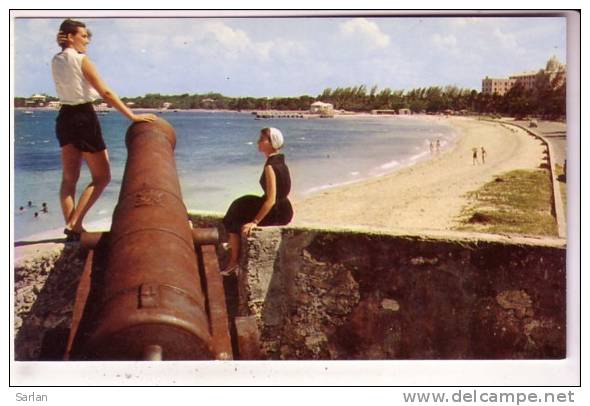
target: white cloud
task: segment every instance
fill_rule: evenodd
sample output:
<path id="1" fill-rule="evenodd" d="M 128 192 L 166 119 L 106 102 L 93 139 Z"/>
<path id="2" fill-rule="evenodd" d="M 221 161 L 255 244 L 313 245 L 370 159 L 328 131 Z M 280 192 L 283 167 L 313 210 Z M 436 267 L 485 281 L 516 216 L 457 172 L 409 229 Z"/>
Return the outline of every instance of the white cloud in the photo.
<path id="1" fill-rule="evenodd" d="M 260 61 L 269 61 L 273 58 L 289 59 L 290 58 L 307 54 L 307 49 L 301 42 L 290 39 L 275 38 L 271 40 L 259 41 L 253 41 L 245 31 L 233 28 L 222 22 L 218 21 L 205 23 L 200 29 L 193 31 L 193 41 L 202 41 L 201 46 L 202 50 L 215 48 L 222 51 L 226 57 L 235 58 L 246 56 L 253 56 Z"/>
<path id="2" fill-rule="evenodd" d="M 483 18 L 477 17 L 458 17 L 456 18 L 451 18 L 448 20 L 451 27 L 454 27 L 459 28 L 467 26 L 476 24 L 479 25 L 483 24 L 485 20 Z"/>
<path id="3" fill-rule="evenodd" d="M 306 48 L 302 43 L 292 40 L 275 39 L 255 42 L 251 39 L 247 32 L 232 27 L 221 21 L 209 21 L 201 22 L 197 21 L 172 38 L 171 44 L 173 48 L 196 53 L 203 57 L 213 57 L 234 60 L 240 58 L 252 58 L 263 62 L 275 57 L 287 58 L 293 55 L 302 55 L 306 54 Z"/>
<path id="4" fill-rule="evenodd" d="M 384 48 L 388 46 L 390 42 L 389 36 L 383 33 L 377 24 L 364 18 L 355 18 L 340 25 L 340 31 L 346 38 L 354 38 L 366 44 L 371 48 Z"/>
<path id="5" fill-rule="evenodd" d="M 248 53 L 252 53 L 265 58 L 266 48 L 252 42 L 246 32 L 232 28 L 223 22 L 204 19 L 188 20 L 158 19 L 151 20 L 141 19 L 124 19 L 115 21 L 112 26 L 113 30 L 109 34 L 119 37 L 124 34 L 124 40 L 111 44 L 112 47 L 124 48 L 130 51 L 145 49 L 154 55 L 159 53 L 160 57 L 181 51 L 185 54 L 197 54 L 201 56 L 211 56 L 234 59 Z"/>
<path id="6" fill-rule="evenodd" d="M 434 45 L 441 49 L 447 49 L 451 48 L 452 49 L 456 48 L 457 44 L 457 40 L 455 36 L 451 34 L 444 36 L 437 33 L 432 36 L 432 41 Z"/>
<path id="7" fill-rule="evenodd" d="M 434 48 L 449 56 L 456 57 L 461 54 L 458 43 L 457 37 L 453 34 L 442 35 L 438 33 L 436 33 L 431 36 L 431 42 Z"/>
<path id="8" fill-rule="evenodd" d="M 247 34 L 241 30 L 234 29 L 221 22 L 214 21 L 212 22 L 208 22 L 204 24 L 202 32 L 205 40 L 210 39 L 214 41 L 217 45 L 222 47 L 224 50 L 236 53 L 240 53 L 245 51 L 252 50 L 256 48 Z"/>
<path id="9" fill-rule="evenodd" d="M 493 36 L 497 39 L 502 47 L 508 50 L 518 51 L 519 47 L 518 42 L 515 35 L 501 31 L 499 28 L 495 28 L 493 32 Z"/>
<path id="10" fill-rule="evenodd" d="M 15 85 L 15 94 L 24 96 L 35 93 L 44 92 L 50 93 L 54 91 L 54 86 L 51 77 L 50 60 L 60 49 L 55 40 L 60 21 L 56 22 L 43 19 L 15 19 L 13 46 L 14 46 L 14 65 L 16 82 Z"/>
<path id="11" fill-rule="evenodd" d="M 277 57 L 284 60 L 289 60 L 303 58 L 307 57 L 309 54 L 308 50 L 305 45 L 300 42 L 291 40 L 277 40 L 279 41 L 274 41 L 268 44 L 269 50 L 269 54 L 272 58 Z"/>
<path id="12" fill-rule="evenodd" d="M 33 45 L 39 44 L 43 47 L 43 51 L 57 53 L 60 49 L 55 40 L 59 25 L 54 25 L 50 20 L 38 19 L 34 19 L 30 20 L 16 20 L 15 29 L 15 46 L 17 50 L 32 50 L 38 48 Z M 43 41 L 39 41 L 39 37 L 43 39 Z"/>
<path id="13" fill-rule="evenodd" d="M 89 53 L 107 82 L 123 95 L 155 91 L 192 91 L 213 90 L 236 94 L 291 94 L 320 91 L 324 87 L 363 83 L 400 88 L 433 83 L 445 84 L 463 80 L 462 85 L 479 86 L 480 78 L 486 74 L 515 72 L 544 64 L 556 44 L 564 48 L 566 25 L 564 19 L 496 18 L 477 18 L 469 17 L 406 19 L 374 18 L 279 19 L 147 18 L 90 18 L 85 21 L 94 34 Z M 49 89 L 53 93 L 50 66 L 51 57 L 58 51 L 54 36 L 62 19 L 16 19 L 14 36 L 16 92 L 25 95 Z M 459 70 L 458 61 L 464 68 Z"/>

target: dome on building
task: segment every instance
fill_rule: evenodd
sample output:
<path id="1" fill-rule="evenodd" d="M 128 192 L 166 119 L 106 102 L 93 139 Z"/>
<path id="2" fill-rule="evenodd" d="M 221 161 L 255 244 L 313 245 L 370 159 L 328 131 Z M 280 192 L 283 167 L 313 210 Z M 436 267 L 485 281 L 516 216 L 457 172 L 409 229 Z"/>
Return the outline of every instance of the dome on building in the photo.
<path id="1" fill-rule="evenodd" d="M 556 56 L 552 56 L 547 62 L 545 70 L 548 71 L 557 71 L 561 69 L 562 68 L 562 64 L 559 61 Z"/>

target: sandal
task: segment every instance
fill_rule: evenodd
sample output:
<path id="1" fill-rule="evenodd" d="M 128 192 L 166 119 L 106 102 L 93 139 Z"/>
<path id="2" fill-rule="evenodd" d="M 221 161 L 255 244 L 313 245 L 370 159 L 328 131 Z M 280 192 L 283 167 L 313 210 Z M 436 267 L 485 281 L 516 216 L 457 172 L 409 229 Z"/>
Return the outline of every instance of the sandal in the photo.
<path id="1" fill-rule="evenodd" d="M 230 276 L 235 274 L 237 276 L 239 269 L 239 265 L 235 265 L 230 267 L 229 267 L 219 272 L 223 276 Z"/>
<path id="2" fill-rule="evenodd" d="M 73 230 L 66 228 L 64 228 L 64 233 L 66 236 L 65 242 L 79 242 L 81 233 L 73 231 Z"/>

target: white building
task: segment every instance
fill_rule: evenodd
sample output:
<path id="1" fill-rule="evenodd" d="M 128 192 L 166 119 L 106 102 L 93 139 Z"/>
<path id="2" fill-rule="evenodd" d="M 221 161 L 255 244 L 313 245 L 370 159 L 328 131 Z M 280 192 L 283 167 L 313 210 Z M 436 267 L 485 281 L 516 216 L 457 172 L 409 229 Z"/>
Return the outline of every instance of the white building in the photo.
<path id="1" fill-rule="evenodd" d="M 333 105 L 329 103 L 325 103 L 320 101 L 315 101 L 317 102 L 312 103 L 310 107 L 310 111 L 311 113 L 320 114 L 333 114 Z"/>
<path id="2" fill-rule="evenodd" d="M 32 96 L 25 100 L 25 105 L 29 107 L 43 107 L 45 103 L 46 99 L 46 95 L 36 94 L 32 95 Z"/>
<path id="3" fill-rule="evenodd" d="M 44 95 L 39 94 L 35 94 L 31 96 L 30 99 L 37 102 L 45 102 L 46 100 L 46 96 Z"/>

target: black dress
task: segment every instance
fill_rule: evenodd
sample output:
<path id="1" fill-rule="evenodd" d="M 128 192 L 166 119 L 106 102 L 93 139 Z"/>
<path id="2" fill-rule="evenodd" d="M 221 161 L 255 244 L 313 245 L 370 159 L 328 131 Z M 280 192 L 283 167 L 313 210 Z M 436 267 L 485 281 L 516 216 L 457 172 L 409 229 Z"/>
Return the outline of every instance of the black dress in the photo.
<path id="1" fill-rule="evenodd" d="M 283 154 L 279 154 L 268 157 L 264 167 L 270 165 L 274 170 L 276 181 L 276 203 L 264 218 L 259 222 L 259 226 L 284 225 L 289 223 L 293 216 L 293 210 L 290 202 L 287 197 L 291 188 L 291 182 L 289 170 L 285 162 L 285 158 Z M 230 233 L 239 234 L 243 225 L 253 221 L 266 199 L 266 182 L 264 170 L 260 179 L 260 184 L 265 193 L 262 197 L 253 195 L 245 195 L 233 201 L 228 210 L 223 220 L 226 231 Z"/>

